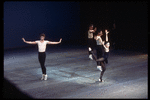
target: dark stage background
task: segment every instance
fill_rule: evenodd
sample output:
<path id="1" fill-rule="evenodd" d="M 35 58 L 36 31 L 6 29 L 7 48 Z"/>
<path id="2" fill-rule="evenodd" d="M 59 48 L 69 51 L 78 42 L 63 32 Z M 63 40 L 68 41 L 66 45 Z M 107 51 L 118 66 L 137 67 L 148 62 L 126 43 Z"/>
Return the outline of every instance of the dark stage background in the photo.
<path id="1" fill-rule="evenodd" d="M 4 48 L 11 48 L 29 46 L 29 44 L 27 44 L 23 43 L 21 38 L 23 37 L 27 40 L 32 41 L 39 39 L 39 35 L 42 33 L 46 33 L 46 39 L 53 41 L 59 41 L 60 37 L 61 39 L 62 37 L 64 42 L 68 41 L 72 41 L 78 37 L 79 36 L 80 20 L 80 8 L 79 3 L 75 2 L 37 2 L 33 1 L 35 2 L 4 2 Z"/>
<path id="2" fill-rule="evenodd" d="M 22 42 L 21 38 L 23 37 L 27 40 L 31 40 L 31 41 L 39 39 L 39 34 L 43 32 L 46 34 L 46 39 L 53 41 L 59 41 L 59 38 L 63 37 L 62 45 L 87 45 L 87 32 L 89 24 L 93 24 L 99 29 L 103 30 L 106 28 L 110 30 L 109 36 L 112 48 L 119 49 L 131 50 L 142 51 L 147 51 L 148 43 L 148 6 L 147 2 L 37 2 L 4 2 L 4 19 L 3 17 L 4 23 L 4 49 L 30 46 Z M 112 31 L 114 21 L 115 20 L 116 29 Z M 103 37 L 105 40 L 105 35 Z"/>
<path id="3" fill-rule="evenodd" d="M 103 31 L 103 33 L 105 29 L 109 29 L 110 31 L 109 35 L 109 39 L 111 43 L 111 47 L 118 49 L 142 51 L 147 52 L 148 42 L 148 9 L 147 2 L 86 2 L 82 2 L 80 8 L 81 6 L 81 11 L 80 9 L 81 15 L 81 29 L 86 30 L 87 30 L 90 23 L 93 23 L 98 29 L 102 29 Z M 115 20 L 116 29 L 115 30 L 111 29 L 113 28 L 114 20 Z M 105 33 L 103 36 L 103 38 L 105 41 Z M 83 34 L 83 37 L 86 37 L 86 34 Z M 86 31 L 84 32 L 87 33 Z"/>
<path id="4" fill-rule="evenodd" d="M 23 36 L 26 40 L 33 41 L 39 39 L 39 34 L 45 32 L 47 40 L 55 41 L 59 41 L 60 38 L 63 38 L 62 44 L 59 44 L 59 46 L 62 45 L 68 46 L 70 49 L 70 45 L 85 46 L 87 45 L 87 33 L 89 24 L 94 24 L 98 29 L 102 29 L 104 33 L 104 29 L 110 29 L 109 37 L 111 48 L 115 49 L 130 50 L 143 52 L 147 53 L 148 47 L 148 6 L 147 2 L 39 2 L 35 1 L 29 2 L 10 2 L 8 1 L 3 3 L 4 14 L 3 18 L 3 22 L 4 30 L 3 28 L 4 40 L 4 51 L 11 50 L 10 48 L 19 48 L 23 47 L 23 49 L 34 45 L 25 44 L 21 39 Z M 31 98 L 24 94 L 6 79 L 4 79 L 3 86 L 3 97 L 8 98 Z M 112 31 L 114 21 L 115 20 L 116 29 Z M 106 38 L 104 34 L 103 39 Z"/>

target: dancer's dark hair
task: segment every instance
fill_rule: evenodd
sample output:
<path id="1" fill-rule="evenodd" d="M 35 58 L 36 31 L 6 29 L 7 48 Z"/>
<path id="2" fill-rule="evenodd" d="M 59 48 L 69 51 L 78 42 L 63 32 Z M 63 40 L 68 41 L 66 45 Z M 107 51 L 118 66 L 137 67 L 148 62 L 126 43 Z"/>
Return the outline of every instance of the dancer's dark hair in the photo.
<path id="1" fill-rule="evenodd" d="M 110 42 L 106 41 L 104 45 L 105 45 Z"/>
<path id="2" fill-rule="evenodd" d="M 94 26 L 93 24 L 90 24 L 89 27 Z"/>
<path id="3" fill-rule="evenodd" d="M 101 29 L 98 29 L 97 32 L 98 33 L 102 31 Z"/>
<path id="4" fill-rule="evenodd" d="M 41 35 L 40 33 L 40 38 L 41 36 L 45 37 L 45 34 L 43 32 Z"/>

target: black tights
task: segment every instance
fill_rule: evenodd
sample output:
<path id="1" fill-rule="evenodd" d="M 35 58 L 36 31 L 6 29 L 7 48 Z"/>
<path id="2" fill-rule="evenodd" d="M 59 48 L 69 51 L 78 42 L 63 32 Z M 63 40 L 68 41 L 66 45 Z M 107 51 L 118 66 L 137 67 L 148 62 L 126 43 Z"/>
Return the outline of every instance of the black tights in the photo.
<path id="1" fill-rule="evenodd" d="M 102 72 L 100 74 L 100 79 L 102 79 L 102 77 L 106 69 L 104 62 L 103 60 L 101 63 L 100 61 L 102 68 Z"/>
<path id="2" fill-rule="evenodd" d="M 104 53 L 104 49 L 103 45 L 97 45 L 96 52 L 97 50 L 97 59 L 101 58 L 102 56 L 103 58 Z M 99 61 L 97 61 L 97 65 L 100 66 L 101 66 L 101 62 Z"/>
<path id="3" fill-rule="evenodd" d="M 88 39 L 88 49 L 91 48 L 91 51 L 88 50 L 90 56 L 90 54 L 92 54 L 94 47 L 94 42 L 93 37 L 92 39 Z"/>
<path id="4" fill-rule="evenodd" d="M 93 52 L 92 53 L 94 60 L 102 66 L 102 70 L 100 74 L 100 79 L 102 80 L 103 75 L 106 70 L 106 67 L 104 62 L 105 60 L 105 59 L 104 57 L 101 61 L 97 61 L 97 59 Z M 107 55 L 106 60 L 108 56 L 108 52 Z M 107 63 L 108 63 L 108 62 L 107 61 Z M 97 65 L 98 65 L 98 64 L 97 63 Z"/>
<path id="5" fill-rule="evenodd" d="M 38 53 L 38 57 L 41 67 L 43 75 L 44 74 L 46 74 L 45 61 L 46 57 L 46 53 L 44 52 L 40 52 Z"/>

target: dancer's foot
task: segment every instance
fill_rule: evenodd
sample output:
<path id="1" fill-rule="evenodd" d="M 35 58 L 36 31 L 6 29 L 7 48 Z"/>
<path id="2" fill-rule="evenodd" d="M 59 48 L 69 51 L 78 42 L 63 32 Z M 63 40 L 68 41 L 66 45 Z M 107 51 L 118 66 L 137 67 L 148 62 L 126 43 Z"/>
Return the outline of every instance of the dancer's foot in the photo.
<path id="1" fill-rule="evenodd" d="M 99 82 L 104 82 L 104 80 L 100 79 L 99 78 Z"/>
<path id="2" fill-rule="evenodd" d="M 42 76 L 41 80 L 44 80 L 45 76 L 43 73 Z"/>
<path id="3" fill-rule="evenodd" d="M 93 51 L 92 50 L 89 46 L 89 51 Z"/>
<path id="4" fill-rule="evenodd" d="M 44 78 L 44 80 L 47 80 L 47 73 Z"/>
<path id="5" fill-rule="evenodd" d="M 97 70 L 98 68 L 101 72 L 102 70 L 102 66 L 97 66 Z"/>
<path id="6" fill-rule="evenodd" d="M 92 54 L 90 54 L 89 57 L 92 61 L 93 59 Z"/>

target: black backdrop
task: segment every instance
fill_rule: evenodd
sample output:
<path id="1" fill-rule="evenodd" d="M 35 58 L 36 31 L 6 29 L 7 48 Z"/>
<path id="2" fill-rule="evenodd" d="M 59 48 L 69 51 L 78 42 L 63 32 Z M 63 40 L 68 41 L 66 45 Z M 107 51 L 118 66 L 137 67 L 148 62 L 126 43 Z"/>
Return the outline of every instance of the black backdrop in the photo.
<path id="1" fill-rule="evenodd" d="M 94 24 L 98 29 L 102 29 L 104 33 L 105 28 L 112 30 L 113 23 L 115 19 L 116 28 L 114 32 L 110 31 L 109 37 L 112 46 L 115 42 L 115 48 L 117 49 L 134 50 L 138 50 L 143 51 L 147 49 L 148 45 L 148 10 L 148 6 L 147 2 L 36 2 L 4 2 L 4 49 L 11 48 L 29 46 L 21 41 L 22 36 L 27 40 L 34 40 L 39 39 L 39 34 L 43 32 L 46 34 L 46 39 L 54 41 L 58 41 L 60 37 L 64 38 L 62 44 L 67 45 L 67 44 L 74 45 L 87 45 L 87 32 L 89 24 Z M 106 36 L 104 34 L 103 38 Z"/>
<path id="2" fill-rule="evenodd" d="M 79 36 L 80 20 L 80 7 L 78 2 L 52 2 L 41 2 L 33 1 L 31 2 L 4 2 L 4 49 L 7 48 L 13 48 L 20 47 L 29 46 L 29 45 L 22 42 L 21 38 L 23 37 L 27 40 L 32 41 L 39 39 L 39 35 L 42 33 L 46 33 L 46 39 L 53 41 L 59 41 L 60 38 L 63 38 L 63 42 L 68 41 L 72 41 L 77 38 L 75 36 Z"/>
<path id="3" fill-rule="evenodd" d="M 109 37 L 110 37 L 111 44 L 112 46 L 115 42 L 115 48 L 118 49 L 133 50 L 140 51 L 138 50 L 143 51 L 147 50 L 148 44 L 148 6 L 147 2 L 81 2 L 81 11 L 80 9 L 81 15 L 81 29 L 86 30 L 89 24 L 92 23 L 98 28 L 103 30 L 106 29 L 112 30 L 114 21 L 115 20 L 116 29 L 114 31 L 110 31 Z M 103 35 L 103 39 L 105 39 L 105 35 Z M 85 37 L 85 36 L 86 35 L 82 36 Z"/>

